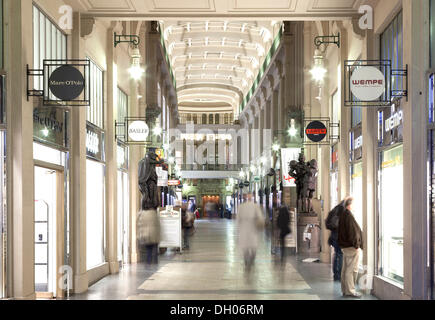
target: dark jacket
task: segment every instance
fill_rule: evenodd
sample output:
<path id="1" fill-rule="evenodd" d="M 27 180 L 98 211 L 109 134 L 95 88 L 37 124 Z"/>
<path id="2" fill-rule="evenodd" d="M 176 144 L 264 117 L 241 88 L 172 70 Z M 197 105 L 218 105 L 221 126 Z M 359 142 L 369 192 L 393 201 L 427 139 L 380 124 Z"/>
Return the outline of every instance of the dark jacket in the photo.
<path id="1" fill-rule="evenodd" d="M 344 211 L 344 201 L 342 201 L 342 202 L 332 209 L 327 218 L 325 222 L 326 226 L 327 229 L 334 233 L 338 232 L 339 218 L 342 211 Z"/>
<path id="2" fill-rule="evenodd" d="M 350 211 L 346 209 L 346 210 L 341 212 L 340 216 L 338 232 L 338 243 L 341 248 L 350 248 L 352 247 L 356 249 L 363 248 L 363 238 L 362 231 L 355 219 L 353 215 Z"/>
<path id="3" fill-rule="evenodd" d="M 289 234 L 291 233 L 290 226 L 290 216 L 289 211 L 287 207 L 282 207 L 279 209 L 279 213 L 277 221 L 277 227 L 279 228 L 280 232 L 280 237 L 285 237 Z"/>

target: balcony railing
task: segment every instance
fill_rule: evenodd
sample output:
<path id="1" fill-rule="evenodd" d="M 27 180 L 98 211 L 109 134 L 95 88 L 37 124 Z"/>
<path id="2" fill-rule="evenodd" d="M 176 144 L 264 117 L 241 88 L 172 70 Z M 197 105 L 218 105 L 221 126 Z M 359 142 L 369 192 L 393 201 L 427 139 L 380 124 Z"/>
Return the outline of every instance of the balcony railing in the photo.
<path id="1" fill-rule="evenodd" d="M 233 164 L 186 164 L 181 166 L 181 170 L 184 171 L 239 171 L 244 167 L 243 165 Z"/>

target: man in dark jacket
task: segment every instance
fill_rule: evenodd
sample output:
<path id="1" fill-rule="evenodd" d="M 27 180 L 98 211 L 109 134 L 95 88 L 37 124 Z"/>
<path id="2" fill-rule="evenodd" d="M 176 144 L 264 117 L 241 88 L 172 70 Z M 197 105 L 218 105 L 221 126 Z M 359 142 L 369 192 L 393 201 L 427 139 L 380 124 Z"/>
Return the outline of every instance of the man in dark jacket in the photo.
<path id="1" fill-rule="evenodd" d="M 341 281 L 341 275 L 343 259 L 343 253 L 338 243 L 338 234 L 339 218 L 343 210 L 345 209 L 344 206 L 345 199 L 340 203 L 335 208 L 331 210 L 326 221 L 326 228 L 331 231 L 331 235 L 329 239 L 329 245 L 333 247 L 334 249 L 333 267 L 334 281 Z"/>
<path id="2" fill-rule="evenodd" d="M 280 232 L 281 257 L 281 263 L 284 264 L 285 262 L 285 239 L 287 235 L 291 233 L 290 226 L 290 216 L 288 208 L 285 206 L 283 206 L 279 209 L 279 213 L 277 221 L 277 226 Z"/>
<path id="3" fill-rule="evenodd" d="M 338 242 L 343 252 L 344 259 L 343 260 L 343 265 L 341 279 L 341 283 L 342 291 L 344 296 L 361 297 L 361 295 L 355 291 L 355 287 L 356 279 L 357 281 L 360 253 L 360 249 L 363 249 L 363 240 L 362 231 L 351 212 L 353 198 L 348 198 L 345 202 L 345 209 L 341 214 L 339 219 L 338 238 Z"/>

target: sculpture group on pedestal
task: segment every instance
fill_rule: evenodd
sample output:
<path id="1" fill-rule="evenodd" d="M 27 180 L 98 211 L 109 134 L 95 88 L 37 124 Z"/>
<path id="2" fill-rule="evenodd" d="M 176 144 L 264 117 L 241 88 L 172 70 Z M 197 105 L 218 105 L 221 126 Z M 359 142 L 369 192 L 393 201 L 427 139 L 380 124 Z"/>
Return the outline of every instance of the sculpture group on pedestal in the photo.
<path id="1" fill-rule="evenodd" d="M 310 213 L 314 212 L 312 201 L 317 185 L 317 176 L 318 174 L 317 161 L 313 159 L 309 162 L 305 162 L 305 156 L 301 153 L 298 161 L 292 160 L 289 165 L 290 169 L 289 175 L 295 179 L 297 189 L 298 205 L 298 211 L 304 213 Z"/>
<path id="2" fill-rule="evenodd" d="M 146 210 L 157 209 L 159 206 L 159 199 L 157 189 L 158 181 L 158 177 L 156 171 L 156 165 L 164 164 L 164 160 L 160 160 L 157 155 L 154 151 L 150 150 L 146 155 L 144 159 L 139 162 L 139 171 L 138 175 L 139 179 L 139 189 L 142 195 L 141 206 L 141 210 Z"/>

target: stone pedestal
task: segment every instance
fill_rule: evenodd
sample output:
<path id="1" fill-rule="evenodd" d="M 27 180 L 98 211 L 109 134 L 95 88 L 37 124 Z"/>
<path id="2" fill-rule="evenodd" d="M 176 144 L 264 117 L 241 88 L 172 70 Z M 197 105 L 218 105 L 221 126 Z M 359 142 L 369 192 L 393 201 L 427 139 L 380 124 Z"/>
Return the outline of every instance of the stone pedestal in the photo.
<path id="1" fill-rule="evenodd" d="M 319 219 L 317 214 L 299 213 L 298 218 L 298 251 L 300 253 L 320 253 L 320 234 Z M 305 241 L 304 233 L 307 225 L 315 226 L 311 230 L 311 241 Z"/>

